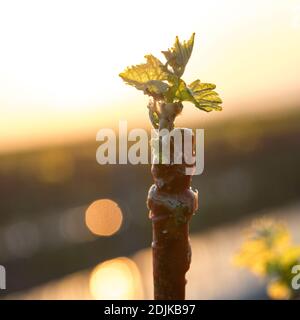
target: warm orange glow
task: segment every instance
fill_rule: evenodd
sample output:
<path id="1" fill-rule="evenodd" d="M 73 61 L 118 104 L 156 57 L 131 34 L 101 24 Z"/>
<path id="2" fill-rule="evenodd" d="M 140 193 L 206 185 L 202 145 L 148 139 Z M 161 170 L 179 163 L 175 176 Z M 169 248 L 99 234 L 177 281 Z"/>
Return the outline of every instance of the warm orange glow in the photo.
<path id="1" fill-rule="evenodd" d="M 140 273 L 135 263 L 130 259 L 122 257 L 107 261 L 97 266 L 93 271 L 90 277 L 90 292 L 94 299 L 101 300 L 118 299 L 116 300 L 143 299 L 143 293 L 140 275 Z"/>
<path id="2" fill-rule="evenodd" d="M 171 45 L 177 33 L 182 38 L 188 38 L 192 32 L 196 32 L 195 49 L 185 75 L 187 81 L 198 79 L 216 83 L 219 92 L 224 101 L 223 117 L 241 112 L 254 112 L 281 107 L 285 110 L 289 105 L 298 102 L 300 64 L 298 63 L 300 51 L 299 39 L 300 25 L 299 2 L 295 0 L 278 1 L 264 0 L 238 1 L 234 0 L 184 1 L 184 8 L 180 1 L 167 1 L 147 6 L 147 13 L 140 1 L 81 1 L 62 0 L 58 1 L 13 0 L 0 2 L 0 37 L 1 41 L 0 64 L 0 105 L 2 122 L 0 128 L 0 151 L 68 140 L 82 139 L 90 134 L 93 139 L 97 130 L 104 126 L 114 126 L 119 119 L 127 119 L 140 125 L 147 122 L 146 98 L 132 88 L 124 86 L 118 75 L 127 65 L 142 62 L 145 53 L 152 53 L 161 58 L 160 51 Z M 197 108 L 189 108 L 189 112 L 183 112 L 182 123 L 199 116 Z M 151 22 L 157 15 L 158 6 L 161 18 L 168 16 L 168 24 L 145 22 L 149 18 Z M 219 116 L 214 114 L 210 119 Z"/>
<path id="3" fill-rule="evenodd" d="M 88 228 L 91 232 L 97 235 L 104 236 L 109 236 L 117 232 L 120 228 L 122 223 L 123 217 L 122 212 L 118 205 L 114 201 L 107 199 L 102 199 L 94 202 L 90 205 L 86 211 L 85 221 Z"/>

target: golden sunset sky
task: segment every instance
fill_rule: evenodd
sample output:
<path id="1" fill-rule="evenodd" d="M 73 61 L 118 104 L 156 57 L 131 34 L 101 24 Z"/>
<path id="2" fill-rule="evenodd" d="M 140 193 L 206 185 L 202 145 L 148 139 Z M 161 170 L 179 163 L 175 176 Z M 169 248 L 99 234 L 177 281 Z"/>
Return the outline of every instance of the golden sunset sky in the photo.
<path id="1" fill-rule="evenodd" d="M 140 92 L 123 84 L 118 75 L 128 65 L 141 63 L 145 54 L 150 52 L 162 59 L 160 51 L 172 46 L 176 34 L 182 39 L 188 38 L 192 32 L 196 32 L 194 51 L 184 76 L 188 82 L 198 78 L 205 82 L 213 82 L 224 101 L 224 112 L 205 114 L 187 104 L 179 124 L 199 116 L 199 124 L 243 113 L 269 112 L 275 109 L 282 111 L 300 102 L 300 0 L 294 0 L 238 0 L 126 1 L 99 1 L 34 0 L 21 1 L 0 1 L 0 152 L 52 143 L 82 139 L 94 139 L 98 130 L 105 126 L 117 126 L 120 119 L 129 121 L 129 125 L 149 126 L 146 108 L 148 98 Z"/>

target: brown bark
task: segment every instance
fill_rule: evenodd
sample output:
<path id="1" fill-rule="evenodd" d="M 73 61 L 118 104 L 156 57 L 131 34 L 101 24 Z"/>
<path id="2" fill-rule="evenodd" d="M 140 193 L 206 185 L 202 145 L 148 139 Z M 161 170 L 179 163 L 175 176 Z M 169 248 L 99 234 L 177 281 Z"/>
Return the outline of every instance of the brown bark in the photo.
<path id="1" fill-rule="evenodd" d="M 191 251 L 189 241 L 189 221 L 197 205 L 197 194 L 189 188 L 190 176 L 182 175 L 182 169 L 177 165 L 153 165 L 152 172 L 155 182 L 155 184 L 150 188 L 148 198 L 148 206 L 150 210 L 150 218 L 152 219 L 153 231 L 153 240 L 152 244 L 153 258 L 154 296 L 155 300 L 181 300 L 185 298 L 185 274 L 189 269 L 191 258 Z M 167 178 L 163 179 L 166 173 L 174 179 Z"/>
<path id="2" fill-rule="evenodd" d="M 153 258 L 154 296 L 155 300 L 183 300 L 185 297 L 185 288 L 186 282 L 185 275 L 189 268 L 191 260 L 191 250 L 189 242 L 189 221 L 197 206 L 197 193 L 190 188 L 191 181 L 191 177 L 185 174 L 186 164 L 152 164 L 152 174 L 155 184 L 150 188 L 147 203 L 150 210 L 150 219 L 152 220 L 153 232 L 152 252 Z M 172 130 L 174 125 L 173 123 L 179 106 L 175 106 L 173 115 L 171 106 L 167 113 L 162 112 L 160 118 L 160 129 L 166 128 Z"/>

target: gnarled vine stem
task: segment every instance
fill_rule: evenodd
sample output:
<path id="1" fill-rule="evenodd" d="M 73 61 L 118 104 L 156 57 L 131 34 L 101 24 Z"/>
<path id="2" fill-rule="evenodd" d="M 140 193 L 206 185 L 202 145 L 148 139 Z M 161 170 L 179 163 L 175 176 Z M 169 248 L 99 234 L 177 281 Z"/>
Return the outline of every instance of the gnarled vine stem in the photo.
<path id="1" fill-rule="evenodd" d="M 185 175 L 185 164 L 174 164 L 152 164 L 152 173 L 154 180 L 154 184 L 149 190 L 147 203 L 150 210 L 150 217 L 153 227 L 153 240 L 152 244 L 153 260 L 154 296 L 156 300 L 176 300 L 185 298 L 185 286 L 186 282 L 185 275 L 189 268 L 191 259 L 191 251 L 189 241 L 189 221 L 197 206 L 197 194 L 190 188 L 191 176 Z M 175 117 L 182 111 L 182 103 L 177 103 L 169 104 L 159 103 L 159 109 L 156 101 L 149 108 L 150 111 L 157 112 L 159 127 L 160 130 L 164 129 L 173 130 Z"/>

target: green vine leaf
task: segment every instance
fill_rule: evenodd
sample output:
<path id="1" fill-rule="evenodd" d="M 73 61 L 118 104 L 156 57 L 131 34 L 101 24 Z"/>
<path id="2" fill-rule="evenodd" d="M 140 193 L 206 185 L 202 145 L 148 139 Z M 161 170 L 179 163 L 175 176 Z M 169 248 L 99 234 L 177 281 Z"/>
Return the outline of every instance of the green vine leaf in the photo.
<path id="1" fill-rule="evenodd" d="M 220 111 L 223 109 L 220 105 L 222 101 L 218 94 L 212 90 L 216 87 L 214 84 L 206 83 L 201 83 L 199 79 L 195 81 L 188 86 L 186 84 L 181 78 L 175 95 L 175 98 L 181 101 L 187 101 L 191 102 L 198 108 L 207 112 L 209 112 L 213 110 Z"/>
<path id="2" fill-rule="evenodd" d="M 194 42 L 195 33 L 193 33 L 190 39 L 187 41 L 180 42 L 178 36 L 176 36 L 175 42 L 172 48 L 168 49 L 168 51 L 162 51 L 167 61 L 167 64 L 172 67 L 173 70 L 175 74 L 179 77 L 183 75 L 185 68 L 189 60 L 192 53 Z"/>
<path id="3" fill-rule="evenodd" d="M 169 89 L 169 85 L 164 81 L 168 80 L 169 73 L 164 70 L 164 66 L 161 61 L 152 55 L 146 55 L 145 57 L 147 61 L 146 63 L 126 68 L 124 72 L 120 73 L 119 75 L 126 83 L 135 87 L 136 89 L 141 90 L 146 94 L 150 95 L 155 97 L 163 95 Z"/>
<path id="4" fill-rule="evenodd" d="M 141 89 L 142 91 L 143 89 L 145 93 L 149 95 L 156 94 L 156 95 L 163 94 L 167 92 L 169 88 L 169 85 L 166 83 L 162 81 L 156 80 L 149 80 L 149 81 L 145 83 Z"/>
<path id="5" fill-rule="evenodd" d="M 215 84 L 207 83 L 201 83 L 201 81 L 200 80 L 196 80 L 190 84 L 189 87 L 193 92 L 198 94 L 198 93 L 210 90 L 214 90 L 216 87 L 216 85 Z"/>
<path id="6" fill-rule="evenodd" d="M 216 87 L 214 84 L 208 83 L 201 83 L 201 81 L 200 80 L 196 80 L 189 85 L 189 88 L 195 100 L 196 101 L 195 106 L 200 109 L 209 112 L 214 110 L 219 111 L 223 110 L 222 109 L 221 104 L 222 104 L 222 100 L 219 96 L 217 92 L 213 91 Z"/>
<path id="7" fill-rule="evenodd" d="M 124 72 L 120 73 L 120 77 L 128 84 L 154 98 L 154 101 L 161 101 L 166 103 L 170 103 L 187 101 L 191 102 L 199 109 L 208 112 L 215 110 L 222 111 L 222 101 L 217 92 L 213 90 L 217 87 L 211 83 L 202 83 L 199 79 L 188 85 L 181 78 L 192 53 L 195 34 L 193 33 L 189 40 L 181 42 L 177 36 L 173 47 L 167 50 L 162 52 L 166 59 L 165 65 L 158 59 L 152 55 L 145 55 L 146 63 L 125 68 Z M 149 115 L 152 123 L 155 128 L 158 124 L 159 114 L 151 111 Z"/>
<path id="8" fill-rule="evenodd" d="M 175 94 L 175 99 L 176 99 L 180 101 L 189 101 L 195 103 L 197 103 L 196 102 L 193 96 L 193 92 L 188 88 L 185 82 L 181 79 L 179 81 L 179 86 L 178 84 L 177 90 Z"/>

